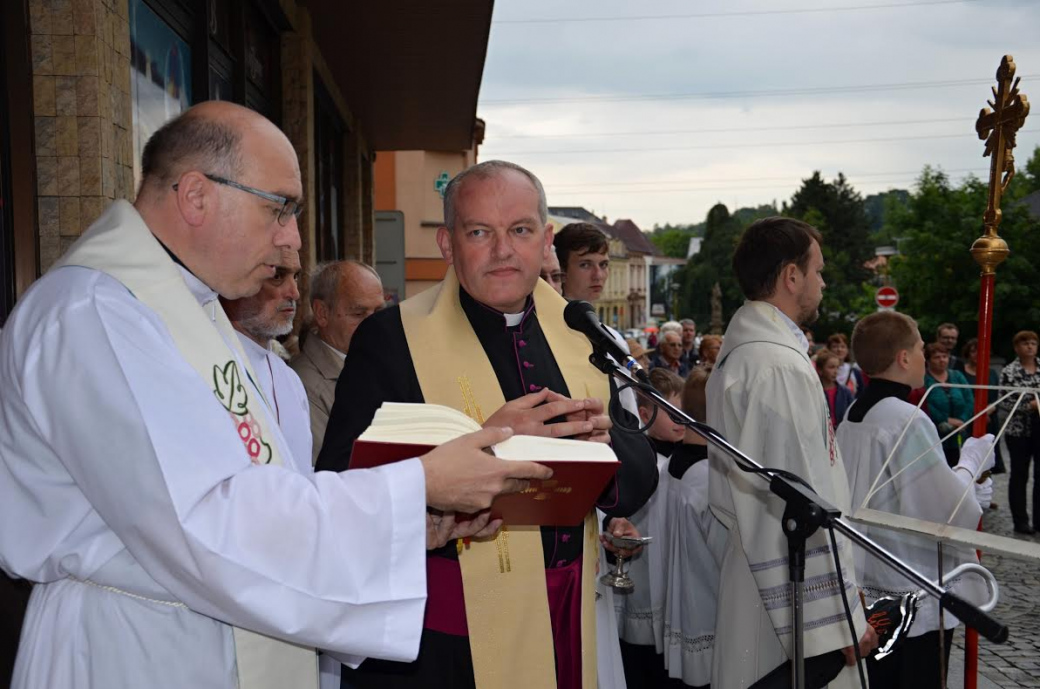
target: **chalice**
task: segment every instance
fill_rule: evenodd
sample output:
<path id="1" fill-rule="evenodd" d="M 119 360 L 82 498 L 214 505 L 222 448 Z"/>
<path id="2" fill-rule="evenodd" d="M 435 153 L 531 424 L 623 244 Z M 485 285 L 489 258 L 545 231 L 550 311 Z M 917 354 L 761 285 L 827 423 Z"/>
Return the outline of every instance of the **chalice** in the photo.
<path id="1" fill-rule="evenodd" d="M 634 588 L 634 583 L 624 568 L 626 557 L 621 551 L 615 554 L 615 564 L 613 569 L 602 576 L 599 582 L 620 590 L 629 590 Z M 606 535 L 611 544 L 623 551 L 632 551 L 652 542 L 653 537 L 649 536 L 637 538 L 615 536 L 611 534 Z"/>

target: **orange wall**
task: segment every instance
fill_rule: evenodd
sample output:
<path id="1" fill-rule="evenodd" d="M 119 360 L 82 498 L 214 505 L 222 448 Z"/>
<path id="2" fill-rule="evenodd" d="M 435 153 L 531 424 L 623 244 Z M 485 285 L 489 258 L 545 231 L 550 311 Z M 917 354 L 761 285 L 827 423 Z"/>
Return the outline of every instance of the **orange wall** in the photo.
<path id="1" fill-rule="evenodd" d="M 397 188 L 396 173 L 396 156 L 394 151 L 379 151 L 373 167 L 374 181 L 374 195 L 375 211 L 381 211 L 398 210 L 396 195 Z"/>

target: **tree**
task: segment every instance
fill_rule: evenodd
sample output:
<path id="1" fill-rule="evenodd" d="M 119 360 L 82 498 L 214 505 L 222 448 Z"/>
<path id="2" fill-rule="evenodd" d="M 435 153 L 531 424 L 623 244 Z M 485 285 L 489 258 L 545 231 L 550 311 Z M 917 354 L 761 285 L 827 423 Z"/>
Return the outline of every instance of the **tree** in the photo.
<path id="1" fill-rule="evenodd" d="M 775 214 L 775 209 L 769 206 L 758 209 L 741 209 L 743 221 L 730 215 L 728 208 L 720 203 L 710 209 L 705 223 L 704 238 L 699 251 L 676 275 L 675 279 L 680 285 L 679 313 L 688 316 L 706 326 L 710 319 L 711 311 L 711 292 L 716 282 L 720 284 L 724 318 L 728 318 L 743 302 L 743 297 L 732 268 L 732 258 L 738 240 L 745 226 L 757 218 Z"/>
<path id="2" fill-rule="evenodd" d="M 673 228 L 653 233 L 649 237 L 652 242 L 664 255 L 675 258 L 686 258 L 690 239 L 693 235 L 692 233 L 678 228 Z"/>
<path id="3" fill-rule="evenodd" d="M 824 279 L 827 285 L 820 308 L 820 316 L 813 328 L 819 340 L 835 332 L 849 334 L 856 321 L 871 311 L 870 290 L 866 287 L 874 275 L 864 266 L 874 255 L 870 223 L 862 198 L 841 174 L 832 182 L 826 182 L 818 171 L 804 181 L 783 209 L 786 215 L 798 218 L 817 228 L 823 237 L 822 250 L 825 261 Z"/>
<path id="4" fill-rule="evenodd" d="M 917 319 L 925 342 L 933 341 L 937 324 L 947 321 L 956 323 L 961 331 L 961 342 L 975 335 L 978 327 L 979 269 L 968 250 L 972 242 L 983 233 L 982 219 L 987 203 L 988 187 L 986 182 L 971 177 L 956 188 L 941 171 L 926 166 L 906 208 L 895 208 L 886 222 L 886 233 L 901 238 L 899 255 L 892 260 L 891 271 L 901 295 L 899 309 Z M 1039 148 L 1026 165 L 1027 174 L 1016 177 L 1003 205 L 1003 219 L 999 230 L 1011 249 L 1010 257 L 997 269 L 993 333 L 993 353 L 1006 358 L 1012 357 L 1011 337 L 1019 330 L 1040 328 L 1040 302 L 1036 298 L 1036 277 L 1040 268 L 1040 243 L 1035 240 L 1040 223 L 1012 200 L 1036 190 L 1040 178 L 1028 170 L 1040 170 L 1040 152 Z"/>

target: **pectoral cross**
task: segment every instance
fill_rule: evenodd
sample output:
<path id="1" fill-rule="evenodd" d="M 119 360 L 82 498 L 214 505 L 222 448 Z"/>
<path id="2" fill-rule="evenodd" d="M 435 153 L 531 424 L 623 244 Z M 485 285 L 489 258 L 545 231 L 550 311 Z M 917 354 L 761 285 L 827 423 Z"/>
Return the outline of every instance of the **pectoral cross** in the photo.
<path id="1" fill-rule="evenodd" d="M 1001 219 L 1000 203 L 1003 194 L 1015 174 L 1013 150 L 1016 144 L 1016 133 L 1022 127 L 1029 112 L 1028 99 L 1018 91 L 1020 79 L 1015 77 L 1016 66 L 1012 56 L 1004 55 L 996 75 L 998 85 L 992 89 L 993 100 L 987 102 L 989 106 L 981 110 L 975 126 L 979 138 L 985 141 L 984 157 L 991 157 L 988 206 L 984 218 L 986 235 L 995 236 Z"/>

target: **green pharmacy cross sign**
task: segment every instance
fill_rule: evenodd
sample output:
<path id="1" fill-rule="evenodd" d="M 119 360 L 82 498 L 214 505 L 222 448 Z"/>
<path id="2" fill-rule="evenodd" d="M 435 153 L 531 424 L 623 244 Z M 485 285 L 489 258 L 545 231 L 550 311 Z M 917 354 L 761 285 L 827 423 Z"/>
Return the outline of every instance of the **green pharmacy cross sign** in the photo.
<path id="1" fill-rule="evenodd" d="M 435 180 L 434 187 L 443 200 L 446 188 L 451 179 L 446 171 L 442 171 Z"/>

